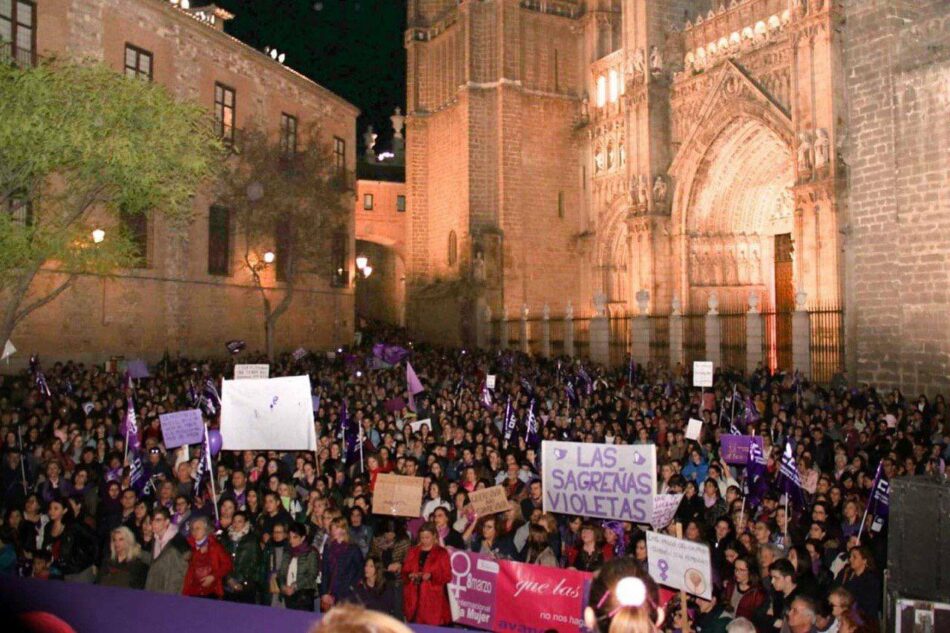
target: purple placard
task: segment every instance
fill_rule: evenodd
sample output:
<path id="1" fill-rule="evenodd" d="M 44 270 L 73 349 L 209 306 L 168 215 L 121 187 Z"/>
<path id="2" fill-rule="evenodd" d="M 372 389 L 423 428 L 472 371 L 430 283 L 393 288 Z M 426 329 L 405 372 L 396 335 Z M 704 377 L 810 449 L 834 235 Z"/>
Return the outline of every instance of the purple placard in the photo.
<path id="1" fill-rule="evenodd" d="M 141 379 L 150 377 L 150 374 L 147 365 L 143 359 L 133 359 L 126 362 L 126 370 L 132 379 Z"/>
<path id="2" fill-rule="evenodd" d="M 159 415 L 163 438 L 166 448 L 170 449 L 189 444 L 195 444 L 202 441 L 204 432 L 204 424 L 200 410 L 194 409 Z"/>
<path id="3" fill-rule="evenodd" d="M 391 413 L 399 411 L 405 408 L 406 404 L 405 400 L 401 397 L 397 397 L 385 401 L 384 406 L 387 411 Z"/>
<path id="4" fill-rule="evenodd" d="M 764 450 L 764 441 L 762 437 L 758 436 L 736 435 L 720 435 L 720 454 L 723 460 L 727 463 L 737 465 L 745 465 L 748 461 L 750 444 L 754 441 L 760 448 Z"/>
<path id="5" fill-rule="evenodd" d="M 451 559 L 452 580 L 447 587 L 453 620 L 457 624 L 491 630 L 494 620 L 495 600 L 495 589 L 500 568 L 498 562 L 490 557 L 449 547 Z"/>

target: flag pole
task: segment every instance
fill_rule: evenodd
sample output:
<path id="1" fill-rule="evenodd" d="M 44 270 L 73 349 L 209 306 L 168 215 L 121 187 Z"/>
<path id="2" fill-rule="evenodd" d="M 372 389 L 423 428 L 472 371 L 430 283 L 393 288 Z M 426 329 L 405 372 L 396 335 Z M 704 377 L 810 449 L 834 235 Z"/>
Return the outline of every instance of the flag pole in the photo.
<path id="1" fill-rule="evenodd" d="M 17 427 L 18 440 L 20 451 L 20 461 L 22 480 L 23 487 L 25 496 L 28 494 L 28 488 L 25 467 L 25 457 L 22 440 L 22 428 L 18 422 Z M 7 360 L 9 361 L 9 356 Z"/>
<path id="2" fill-rule="evenodd" d="M 205 429 L 205 434 L 206 460 L 209 472 L 209 477 L 211 486 L 212 500 L 216 520 L 216 524 L 220 524 L 220 519 L 217 501 L 217 496 L 214 482 L 216 475 L 214 470 L 210 447 L 210 443 L 208 433 L 208 428 L 206 424 Z"/>
<path id="3" fill-rule="evenodd" d="M 785 502 L 786 518 L 784 526 L 784 533 L 783 546 L 787 552 L 788 546 L 788 525 L 791 518 L 789 512 L 789 501 L 790 493 L 786 486 Z"/>
<path id="4" fill-rule="evenodd" d="M 691 633 L 691 629 L 689 620 L 687 604 L 687 598 L 685 590 L 680 590 L 680 605 L 682 622 L 681 633 Z M 683 539 L 683 528 L 682 523 L 677 521 L 675 524 L 675 534 L 677 539 Z"/>

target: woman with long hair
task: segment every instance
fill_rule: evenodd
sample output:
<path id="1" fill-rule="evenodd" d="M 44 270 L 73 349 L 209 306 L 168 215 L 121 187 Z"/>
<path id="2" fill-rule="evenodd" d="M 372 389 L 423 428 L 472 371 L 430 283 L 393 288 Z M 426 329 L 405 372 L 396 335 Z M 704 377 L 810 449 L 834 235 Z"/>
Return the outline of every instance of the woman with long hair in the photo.
<path id="1" fill-rule="evenodd" d="M 329 528 L 330 538 L 323 551 L 320 591 L 321 595 L 321 605 L 324 612 L 329 610 L 335 604 L 346 601 L 352 597 L 353 591 L 361 576 L 363 565 L 363 556 L 358 546 L 351 542 L 349 526 L 345 517 L 337 517 L 332 520 Z"/>
<path id="2" fill-rule="evenodd" d="M 841 574 L 841 585 L 853 595 L 860 612 L 870 620 L 877 621 L 881 609 L 882 599 L 882 580 L 874 562 L 873 557 L 867 546 L 860 545 L 851 548 L 849 552 L 848 565 Z"/>
<path id="3" fill-rule="evenodd" d="M 289 526 L 289 540 L 290 548 L 289 555 L 282 559 L 280 569 L 277 575 L 277 582 L 284 605 L 289 609 L 304 611 L 312 611 L 317 587 L 318 570 L 317 557 L 307 541 L 307 533 L 306 528 L 302 523 L 294 522 Z"/>
<path id="4" fill-rule="evenodd" d="M 567 566 L 582 571 L 595 572 L 599 570 L 607 560 L 603 546 L 603 540 L 598 527 L 592 524 L 586 523 L 581 527 L 579 544 L 575 547 L 568 551 Z"/>
<path id="5" fill-rule="evenodd" d="M 121 526 L 112 530 L 110 537 L 110 553 L 101 564 L 98 571 L 96 582 L 101 585 L 139 589 L 144 589 L 148 570 L 148 566 L 143 559 L 142 551 L 129 527 Z"/>
<path id="6" fill-rule="evenodd" d="M 748 556 L 741 556 L 733 563 L 733 577 L 725 579 L 723 591 L 723 601 L 726 609 L 731 611 L 736 617 L 744 617 L 753 621 L 759 620 L 768 606 L 767 595 L 760 581 L 759 566 L 755 560 Z"/>
<path id="7" fill-rule="evenodd" d="M 55 575 L 59 575 L 68 581 L 90 583 L 94 582 L 93 566 L 97 558 L 97 540 L 95 535 L 83 522 L 74 520 L 68 502 L 55 497 L 49 504 L 47 511 L 50 520 L 44 528 L 43 541 L 43 549 L 51 555 L 52 565 Z"/>
<path id="8" fill-rule="evenodd" d="M 558 560 L 549 544 L 547 529 L 537 524 L 531 524 L 529 528 L 529 534 L 525 551 L 526 553 L 525 562 L 531 564 L 535 564 L 548 567 L 558 567 Z"/>
<path id="9" fill-rule="evenodd" d="M 354 597 L 358 602 L 367 608 L 385 613 L 398 618 L 396 594 L 394 590 L 394 582 L 386 577 L 384 564 L 378 556 L 371 555 L 364 563 L 363 577 L 357 586 Z"/>

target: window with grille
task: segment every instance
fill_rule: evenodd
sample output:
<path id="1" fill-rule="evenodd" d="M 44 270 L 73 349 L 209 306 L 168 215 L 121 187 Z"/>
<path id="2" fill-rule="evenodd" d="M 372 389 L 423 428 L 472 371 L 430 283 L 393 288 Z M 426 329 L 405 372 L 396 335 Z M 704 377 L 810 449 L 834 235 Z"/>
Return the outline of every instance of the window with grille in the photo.
<path id="1" fill-rule="evenodd" d="M 209 211 L 208 236 L 208 274 L 226 276 L 230 274 L 231 251 L 231 217 L 230 210 L 224 207 L 212 206 Z"/>
<path id="2" fill-rule="evenodd" d="M 280 144 L 281 154 L 286 157 L 295 155 L 297 151 L 297 135 L 298 121 L 296 117 L 282 112 L 280 126 Z"/>
<path id="3" fill-rule="evenodd" d="M 235 139 L 235 119 L 236 99 L 235 90 L 223 84 L 215 82 L 214 105 L 214 114 L 217 132 L 222 139 L 227 143 L 232 144 Z"/>
<path id="4" fill-rule="evenodd" d="M 0 59 L 11 59 L 18 64 L 31 66 L 35 64 L 36 40 L 36 6 L 34 2 L 29 0 L 0 0 Z"/>
<path id="5" fill-rule="evenodd" d="M 397 195 L 396 204 L 396 208 L 397 212 L 406 212 L 406 195 Z"/>
<path id="6" fill-rule="evenodd" d="M 334 137 L 334 164 L 339 177 L 345 176 L 346 168 L 346 141 L 338 137 Z"/>
<path id="7" fill-rule="evenodd" d="M 7 202 L 6 209 L 13 223 L 22 226 L 31 226 L 33 222 L 33 213 L 32 202 L 25 193 L 19 192 L 10 196 Z"/>
<path id="8" fill-rule="evenodd" d="M 151 53 L 130 44 L 126 44 L 125 53 L 125 72 L 126 76 L 151 81 L 153 76 L 153 57 Z"/>

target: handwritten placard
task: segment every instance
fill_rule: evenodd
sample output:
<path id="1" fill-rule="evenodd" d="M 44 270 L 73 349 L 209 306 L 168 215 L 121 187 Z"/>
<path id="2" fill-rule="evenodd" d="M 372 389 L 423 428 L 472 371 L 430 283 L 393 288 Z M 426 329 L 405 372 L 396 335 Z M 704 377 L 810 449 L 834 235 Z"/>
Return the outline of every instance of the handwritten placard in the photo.
<path id="1" fill-rule="evenodd" d="M 262 379 L 224 380 L 222 388 L 221 432 L 224 450 L 316 450 L 316 440 L 311 385 L 308 375 Z"/>
<path id="2" fill-rule="evenodd" d="M 654 529 L 658 530 L 667 526 L 672 520 L 684 495 L 680 493 L 678 494 L 670 494 L 658 495 L 654 496 L 653 516 L 651 523 Z"/>
<path id="3" fill-rule="evenodd" d="M 269 364 L 236 364 L 234 368 L 234 379 L 265 379 L 269 378 Z"/>
<path id="4" fill-rule="evenodd" d="M 656 532 L 647 532 L 647 548 L 649 573 L 657 583 L 680 590 L 710 600 L 712 595 L 712 578 L 710 550 L 708 545 L 673 537 Z"/>
<path id="5" fill-rule="evenodd" d="M 197 409 L 193 409 L 159 415 L 164 443 L 167 449 L 175 448 L 180 446 L 199 443 L 203 440 L 204 426 L 201 411 Z"/>
<path id="6" fill-rule="evenodd" d="M 496 383 L 496 375 L 486 375 L 486 388 L 494 390 Z"/>
<path id="7" fill-rule="evenodd" d="M 379 514 L 393 516 L 416 517 L 420 516 L 423 492 L 423 478 L 382 473 L 377 476 L 376 484 L 374 489 L 372 509 L 374 514 Z"/>
<path id="8" fill-rule="evenodd" d="M 694 361 L 693 366 L 693 387 L 710 388 L 713 386 L 713 361 Z"/>
<path id="9" fill-rule="evenodd" d="M 491 514 L 508 511 L 510 507 L 504 488 L 501 484 L 483 489 L 470 492 L 468 496 L 471 504 L 474 510 L 480 517 Z"/>
<path id="10" fill-rule="evenodd" d="M 653 511 L 653 499 L 656 492 L 656 448 L 654 444 L 638 445 L 613 445 L 569 442 L 543 441 L 542 446 L 544 511 L 649 524 Z"/>
<path id="11" fill-rule="evenodd" d="M 424 419 L 409 423 L 413 433 L 419 433 L 422 427 L 427 427 L 430 433 L 432 430 L 432 423 L 430 418 L 426 418 Z"/>
<path id="12" fill-rule="evenodd" d="M 694 418 L 689 420 L 685 436 L 687 440 L 698 441 L 701 433 L 703 422 L 700 420 Z"/>

